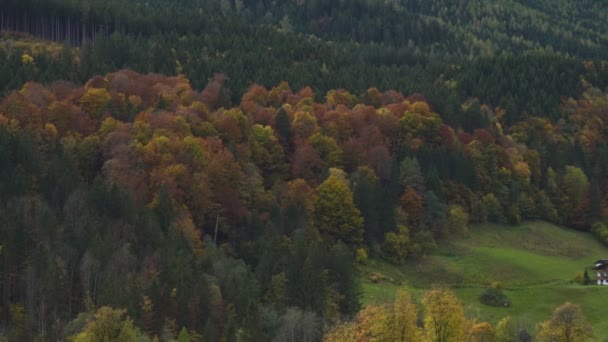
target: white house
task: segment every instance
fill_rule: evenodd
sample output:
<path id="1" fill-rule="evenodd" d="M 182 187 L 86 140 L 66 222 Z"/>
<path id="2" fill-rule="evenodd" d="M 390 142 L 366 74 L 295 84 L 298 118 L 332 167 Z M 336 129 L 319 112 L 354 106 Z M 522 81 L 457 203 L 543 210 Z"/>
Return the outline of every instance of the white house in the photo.
<path id="1" fill-rule="evenodd" d="M 594 263 L 594 267 L 593 270 L 596 271 L 597 275 L 597 284 L 600 285 L 608 285 L 608 260 L 599 260 Z"/>

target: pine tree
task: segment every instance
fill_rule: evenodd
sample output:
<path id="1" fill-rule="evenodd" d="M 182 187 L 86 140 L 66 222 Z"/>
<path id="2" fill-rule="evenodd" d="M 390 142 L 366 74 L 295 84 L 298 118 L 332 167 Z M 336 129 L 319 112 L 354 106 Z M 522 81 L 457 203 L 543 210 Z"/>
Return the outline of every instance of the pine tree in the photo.
<path id="1" fill-rule="evenodd" d="M 583 284 L 585 285 L 589 285 L 591 284 L 591 280 L 589 275 L 588 272 L 587 268 L 585 268 L 583 276 Z"/>

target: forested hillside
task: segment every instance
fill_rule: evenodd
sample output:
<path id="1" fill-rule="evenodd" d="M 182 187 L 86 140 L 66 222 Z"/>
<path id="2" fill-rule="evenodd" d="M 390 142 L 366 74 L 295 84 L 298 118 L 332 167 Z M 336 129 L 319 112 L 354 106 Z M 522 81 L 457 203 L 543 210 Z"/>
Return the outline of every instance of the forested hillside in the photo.
<path id="1" fill-rule="evenodd" d="M 286 82 L 271 89 L 253 85 L 243 96 L 238 107 L 220 107 L 223 91 L 221 77 L 215 80 L 198 93 L 184 77 L 143 76 L 127 70 L 93 78 L 81 87 L 59 80 L 46 87 L 30 82 L 0 102 L 0 182 L 2 229 L 3 320 L 14 339 L 37 336 L 54 339 L 82 330 L 87 318 L 74 315 L 105 306 L 125 309 L 147 336 L 176 335 L 183 327 L 210 340 L 240 338 L 258 340 L 277 339 L 295 327 L 315 341 L 325 327 L 357 313 L 360 293 L 355 261 L 364 262 L 369 254 L 397 263 L 428 254 L 442 239 L 466 235 L 469 222 L 519 222 L 524 219 L 539 218 L 586 230 L 605 213 L 608 160 L 605 126 L 607 94 L 589 86 L 581 99 L 563 100 L 558 121 L 533 116 L 509 126 L 504 122 L 504 110 L 479 106 L 489 128 L 469 132 L 447 125 L 419 93 L 406 96 L 394 91 L 380 92 L 372 87 L 359 97 L 343 90 L 330 90 L 319 103 L 310 87 L 292 90 Z"/>
<path id="2" fill-rule="evenodd" d="M 574 6 L 568 1 L 419 1 L 279 1 L 199 1 L 195 0 L 134 2 L 132 6 L 125 6 L 123 1 L 75 0 L 25 1 L 7 0 L 0 11 L 2 29 L 28 33 L 44 38 L 66 43 L 66 51 L 59 53 L 37 52 L 34 64 L 22 65 L 22 51 L 11 44 L 0 52 L 0 90 L 16 89 L 29 80 L 48 82 L 57 79 L 84 82 L 91 77 L 124 68 L 145 72 L 186 75 L 197 89 L 202 89 L 214 73 L 222 73 L 228 77 L 227 87 L 232 90 L 231 100 L 235 104 L 252 83 L 271 87 L 285 80 L 297 88 L 309 86 L 322 94 L 331 89 L 343 88 L 357 94 L 373 86 L 383 90 L 392 89 L 406 93 L 423 92 L 432 104 L 443 112 L 448 120 L 462 115 L 461 104 L 470 98 L 479 98 L 481 102 L 508 109 L 508 117 L 518 120 L 522 111 L 537 115 L 556 115 L 561 97 L 581 95 L 580 78 L 584 78 L 601 89 L 608 85 L 608 72 L 603 67 L 590 74 L 581 62 L 605 60 L 608 35 L 604 24 L 608 14 L 607 7 L 596 1 L 585 1 Z M 482 127 L 472 119 L 469 129 Z M 81 46 L 72 51 L 68 46 Z"/>
<path id="3" fill-rule="evenodd" d="M 420 304 L 402 289 L 392 303 L 362 308 L 359 269 L 371 258 L 398 265 L 424 258 L 452 239 L 468 237 L 470 223 L 518 224 L 524 220 L 543 220 L 593 234 L 608 245 L 608 50 L 608 7 L 600 1 L 532 0 L 469 1 L 375 0 L 333 1 L 311 0 L 156 0 L 127 2 L 118 0 L 3 0 L 0 9 L 0 282 L 0 340 L 236 341 L 334 341 L 411 339 L 482 341 L 521 333 L 508 320 L 496 326 L 470 318 L 448 288 L 433 288 L 422 294 Z M 567 303 L 527 336 L 556 340 L 560 315 L 582 316 L 579 307 Z M 431 322 L 443 297 L 454 314 L 446 331 L 434 331 Z M 580 338 L 592 336 L 587 325 L 581 323 Z"/>

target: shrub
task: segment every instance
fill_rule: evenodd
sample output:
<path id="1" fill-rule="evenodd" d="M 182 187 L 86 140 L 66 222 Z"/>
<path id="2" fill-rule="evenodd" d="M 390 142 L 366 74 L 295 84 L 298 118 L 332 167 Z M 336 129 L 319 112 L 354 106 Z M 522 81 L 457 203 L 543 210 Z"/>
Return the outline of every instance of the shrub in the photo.
<path id="1" fill-rule="evenodd" d="M 479 298 L 479 301 L 483 304 L 490 306 L 501 307 L 510 307 L 511 303 L 510 299 L 506 296 L 500 287 L 491 286 L 484 291 Z"/>
<path id="2" fill-rule="evenodd" d="M 584 278 L 583 273 L 577 272 L 573 280 L 573 282 L 578 284 L 580 285 L 584 285 Z"/>
<path id="3" fill-rule="evenodd" d="M 363 265 L 367 264 L 368 258 L 368 254 L 365 248 L 358 248 L 356 251 L 356 259 L 357 263 Z"/>
<path id="4" fill-rule="evenodd" d="M 377 272 L 373 272 L 369 277 L 370 281 L 373 283 L 377 283 L 385 279 L 386 277 L 382 274 Z"/>
<path id="5" fill-rule="evenodd" d="M 603 222 L 598 222 L 593 225 L 591 230 L 594 236 L 605 245 L 608 245 L 608 226 Z"/>

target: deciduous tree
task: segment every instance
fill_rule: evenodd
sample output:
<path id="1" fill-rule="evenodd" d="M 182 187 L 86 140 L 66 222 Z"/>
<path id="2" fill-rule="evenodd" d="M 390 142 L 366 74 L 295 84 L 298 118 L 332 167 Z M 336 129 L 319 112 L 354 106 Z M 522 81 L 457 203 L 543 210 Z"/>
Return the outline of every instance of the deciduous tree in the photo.
<path id="1" fill-rule="evenodd" d="M 544 321 L 539 324 L 539 333 L 537 337 L 539 341 L 547 341 L 582 342 L 594 337 L 593 331 L 591 326 L 584 315 L 579 305 L 568 302 L 556 308 L 549 320 Z"/>
<path id="2" fill-rule="evenodd" d="M 437 287 L 424 293 L 422 299 L 425 311 L 424 318 L 424 333 L 427 340 L 434 342 L 457 342 L 466 340 L 466 328 L 468 324 L 463 307 L 461 303 L 451 290 L 441 287 Z"/>
<path id="3" fill-rule="evenodd" d="M 339 177 L 332 175 L 316 188 L 315 214 L 315 224 L 325 239 L 327 243 L 334 245 L 339 239 L 352 246 L 359 246 L 363 241 L 363 219 L 360 214 L 354 203 L 353 195 L 346 182 Z"/>

